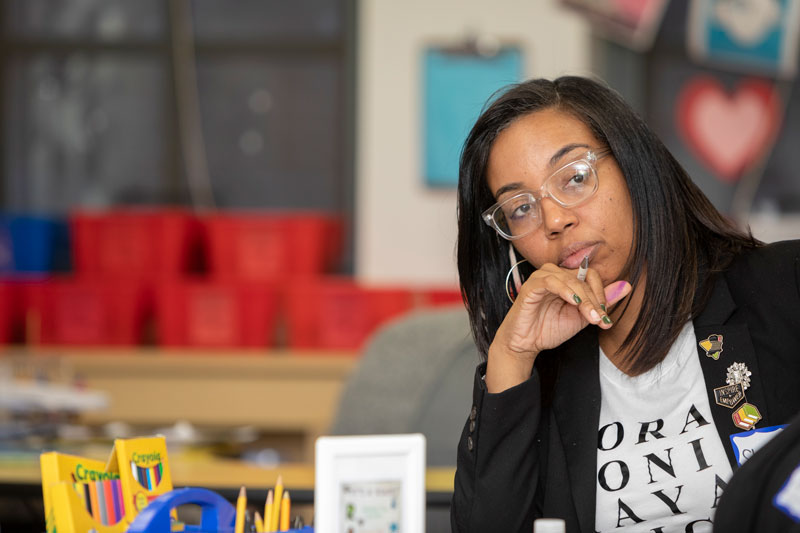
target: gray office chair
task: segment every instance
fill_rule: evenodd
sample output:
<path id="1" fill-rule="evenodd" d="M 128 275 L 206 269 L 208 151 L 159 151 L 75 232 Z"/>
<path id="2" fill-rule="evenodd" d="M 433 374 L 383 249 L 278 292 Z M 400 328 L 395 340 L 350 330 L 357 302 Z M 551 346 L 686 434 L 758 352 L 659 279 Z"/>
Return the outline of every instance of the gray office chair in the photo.
<path id="1" fill-rule="evenodd" d="M 467 311 L 461 305 L 416 311 L 388 324 L 379 330 L 368 343 L 358 366 L 345 387 L 331 433 L 337 435 L 422 432 L 427 438 L 427 466 L 455 466 L 458 440 L 469 413 L 474 372 L 480 358 L 470 333 Z"/>

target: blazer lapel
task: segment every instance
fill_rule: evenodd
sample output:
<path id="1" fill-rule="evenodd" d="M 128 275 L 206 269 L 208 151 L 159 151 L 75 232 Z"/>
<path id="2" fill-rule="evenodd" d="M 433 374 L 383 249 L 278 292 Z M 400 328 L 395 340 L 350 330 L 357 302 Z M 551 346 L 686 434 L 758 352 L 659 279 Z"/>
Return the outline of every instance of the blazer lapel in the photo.
<path id="1" fill-rule="evenodd" d="M 599 347 L 596 329 L 586 328 L 563 347 L 563 351 L 559 356 L 558 377 L 553 398 L 553 409 L 561 435 L 561 440 L 566 458 L 573 499 L 581 531 L 594 531 L 595 526 L 597 437 L 601 402 L 598 368 Z"/>
<path id="2" fill-rule="evenodd" d="M 728 285 L 723 276 L 717 274 L 711 295 L 705 309 L 693 322 L 698 343 L 697 348 L 706 385 L 713 419 L 731 464 L 735 468 L 737 464 L 730 438 L 733 434 L 749 430 L 742 424 L 741 419 L 752 420 L 760 416 L 755 427 L 765 427 L 770 425 L 764 390 L 753 345 L 747 325 L 736 317 L 736 305 L 730 293 Z M 729 369 L 732 373 L 737 368 L 744 368 L 750 372 L 748 385 L 741 391 L 736 386 L 730 387 L 727 381 Z M 748 404 L 745 410 L 741 413 L 742 407 Z M 737 426 L 737 418 L 742 425 Z M 733 417 L 738 411 L 740 416 Z"/>

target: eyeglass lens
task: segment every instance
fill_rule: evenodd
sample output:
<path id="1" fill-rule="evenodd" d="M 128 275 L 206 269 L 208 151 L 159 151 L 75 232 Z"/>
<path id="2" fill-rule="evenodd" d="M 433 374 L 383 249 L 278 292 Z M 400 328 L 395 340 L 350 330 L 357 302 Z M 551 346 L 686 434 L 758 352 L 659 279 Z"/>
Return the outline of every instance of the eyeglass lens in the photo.
<path id="1" fill-rule="evenodd" d="M 566 166 L 548 178 L 543 187 L 542 196 L 549 196 L 564 207 L 574 206 L 586 199 L 595 192 L 597 185 L 597 178 L 590 165 L 585 161 L 577 161 Z M 524 235 L 536 229 L 541 224 L 540 199 L 532 193 L 526 192 L 514 196 L 502 203 L 494 213 L 494 218 L 497 225 L 507 236 L 515 237 Z"/>

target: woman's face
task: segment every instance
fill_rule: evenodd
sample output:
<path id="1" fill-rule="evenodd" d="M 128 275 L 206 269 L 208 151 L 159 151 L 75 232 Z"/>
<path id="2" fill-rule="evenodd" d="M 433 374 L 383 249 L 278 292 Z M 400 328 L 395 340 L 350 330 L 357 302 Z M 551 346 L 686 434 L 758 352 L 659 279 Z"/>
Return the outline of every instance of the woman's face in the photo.
<path id="1" fill-rule="evenodd" d="M 589 255 L 591 268 L 597 271 L 606 285 L 619 279 L 631 252 L 633 239 L 633 218 L 630 197 L 624 178 L 613 157 L 609 155 L 598 160 L 596 164 L 599 185 L 594 195 L 579 205 L 568 208 L 563 207 L 550 198 L 541 200 L 542 223 L 537 229 L 513 243 L 517 251 L 538 269 L 545 263 L 552 263 L 567 268 L 577 268 L 584 256 Z M 522 190 L 538 191 L 545 179 L 558 169 L 584 155 L 587 150 L 597 152 L 605 148 L 597 140 L 586 125 L 571 115 L 554 109 L 544 109 L 521 117 L 499 134 L 491 149 L 487 170 L 488 184 L 496 200 L 500 201 Z"/>

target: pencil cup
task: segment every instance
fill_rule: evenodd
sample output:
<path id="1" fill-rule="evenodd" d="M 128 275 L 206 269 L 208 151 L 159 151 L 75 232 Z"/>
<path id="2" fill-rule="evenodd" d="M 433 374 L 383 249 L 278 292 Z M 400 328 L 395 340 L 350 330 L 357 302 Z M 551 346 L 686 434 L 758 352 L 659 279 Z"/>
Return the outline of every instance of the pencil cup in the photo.
<path id="1" fill-rule="evenodd" d="M 199 526 L 191 525 L 185 525 L 184 531 L 188 533 L 233 533 L 235 520 L 236 510 L 231 504 L 215 492 L 201 488 L 183 488 L 174 490 L 160 496 L 151 502 L 136 518 L 128 529 L 126 533 L 171 533 L 171 518 L 176 508 L 180 506 L 189 504 L 199 506 L 201 510 L 201 521 Z M 290 531 L 297 533 L 313 533 L 313 527 L 304 528 Z"/>

